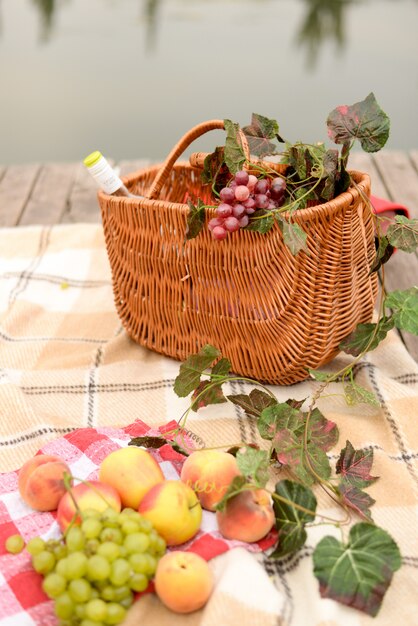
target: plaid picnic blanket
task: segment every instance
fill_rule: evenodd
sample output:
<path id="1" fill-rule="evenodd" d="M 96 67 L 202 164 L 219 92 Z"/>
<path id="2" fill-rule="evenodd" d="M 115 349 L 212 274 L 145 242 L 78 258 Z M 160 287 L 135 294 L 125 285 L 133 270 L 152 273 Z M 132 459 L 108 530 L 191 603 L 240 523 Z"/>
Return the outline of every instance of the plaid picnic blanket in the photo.
<path id="1" fill-rule="evenodd" d="M 54 515 L 35 514 L 22 504 L 16 493 L 16 470 L 39 449 L 49 451 L 64 450 L 73 463 L 82 457 L 89 473 L 95 473 L 100 455 L 92 452 L 104 437 L 114 445 L 125 445 L 130 431 L 158 429 L 180 417 L 189 403 L 173 393 L 173 383 L 179 369 L 179 363 L 138 346 L 127 337 L 115 312 L 109 266 L 100 225 L 73 225 L 0 230 L 0 473 L 0 626 L 51 625 L 57 624 L 35 575 L 29 570 L 26 553 L 16 556 L 5 554 L 3 540 L 15 527 L 26 537 L 53 532 Z M 417 511 L 418 473 L 418 368 L 393 330 L 383 343 L 356 366 L 356 381 L 376 394 L 382 407 L 346 404 L 340 384 L 335 382 L 317 404 L 325 416 L 339 425 L 340 446 L 328 454 L 335 461 L 347 438 L 357 448 L 372 447 L 375 456 L 373 474 L 381 477 L 367 491 L 377 501 L 373 508 L 374 521 L 389 532 L 397 542 L 402 554 L 402 567 L 395 574 L 378 616 L 374 619 L 355 610 L 320 597 L 317 582 L 312 572 L 312 552 L 321 537 L 334 531 L 320 526 L 309 528 L 307 544 L 296 554 L 273 562 L 264 552 L 250 553 L 246 547 L 216 542 L 220 539 L 211 513 L 207 517 L 207 525 L 202 532 L 214 545 L 204 552 L 215 574 L 216 588 L 206 607 L 188 616 L 175 615 L 163 607 L 154 594 L 143 595 L 130 611 L 125 624 L 211 626 L 215 624 L 270 626 L 361 626 L 417 623 L 418 552 Z M 240 442 L 258 442 L 257 424 L 229 403 L 206 408 L 189 416 L 186 429 L 196 446 L 230 446 Z M 313 395 L 319 383 L 309 380 L 290 387 L 270 387 L 279 400 L 302 399 Z M 178 472 L 179 458 L 164 458 L 164 449 L 157 453 L 167 472 Z M 338 511 L 318 490 L 318 509 L 331 516 Z M 228 393 L 248 392 L 252 387 L 239 382 L 230 382 Z M 345 365 L 350 357 L 341 354 L 330 367 Z"/>

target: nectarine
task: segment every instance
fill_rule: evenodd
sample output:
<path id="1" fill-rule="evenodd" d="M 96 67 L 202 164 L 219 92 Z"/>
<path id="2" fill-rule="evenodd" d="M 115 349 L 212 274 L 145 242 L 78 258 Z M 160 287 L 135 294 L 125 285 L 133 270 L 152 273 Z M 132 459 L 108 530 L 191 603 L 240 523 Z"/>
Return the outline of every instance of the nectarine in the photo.
<path id="1" fill-rule="evenodd" d="M 138 509 L 139 513 L 153 524 L 154 528 L 164 539 L 169 546 L 182 544 L 192 538 L 199 529 L 202 517 L 202 509 L 195 493 L 192 489 L 179 480 L 166 480 L 151 488 L 142 500 Z"/>
<path id="2" fill-rule="evenodd" d="M 206 561 L 195 553 L 183 551 L 172 551 L 164 555 L 159 561 L 155 577 L 155 590 L 161 601 L 171 610 L 180 613 L 189 613 L 199 609 L 204 606 L 212 592 L 214 584 L 212 573 Z"/>
<path id="3" fill-rule="evenodd" d="M 217 504 L 222 499 L 234 477 L 238 476 L 240 473 L 235 457 L 226 452 L 218 450 L 197 450 L 192 453 L 186 459 L 183 465 L 181 473 L 181 480 L 195 491 L 203 508 L 214 511 Z"/>
<path id="4" fill-rule="evenodd" d="M 41 511 L 51 511 L 56 509 L 60 500 L 66 491 L 63 478 L 64 473 L 71 474 L 69 466 L 59 456 L 38 454 L 26 462 L 19 471 L 18 480 L 18 486 L 19 492 L 24 502 L 36 510 Z"/>
<path id="5" fill-rule="evenodd" d="M 251 543 L 262 539 L 271 529 L 275 521 L 275 516 L 270 495 L 265 489 L 247 489 L 230 498 L 227 502 L 224 510 L 215 512 L 220 533 L 227 539 L 233 539 Z"/>
<path id="6" fill-rule="evenodd" d="M 101 512 L 110 507 L 120 513 L 121 507 L 121 501 L 118 493 L 112 486 L 93 480 L 86 483 L 81 483 L 73 487 L 62 498 L 59 503 L 57 511 L 57 521 L 63 533 L 73 520 L 77 523 L 81 521 L 77 513 L 75 502 L 77 503 L 78 510 L 82 512 L 89 509 L 93 509 Z"/>
<path id="7" fill-rule="evenodd" d="M 137 509 L 143 497 L 154 485 L 163 481 L 164 477 L 162 470 L 150 453 L 143 449 L 137 447 L 129 446 L 111 452 L 102 462 L 99 469 L 99 480 L 115 488 L 119 493 L 123 506 Z"/>

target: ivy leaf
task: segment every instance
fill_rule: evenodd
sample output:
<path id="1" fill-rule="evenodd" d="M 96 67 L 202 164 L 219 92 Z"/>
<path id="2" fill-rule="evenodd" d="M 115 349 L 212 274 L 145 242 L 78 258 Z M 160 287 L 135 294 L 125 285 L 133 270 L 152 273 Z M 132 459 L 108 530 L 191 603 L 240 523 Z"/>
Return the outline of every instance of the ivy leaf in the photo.
<path id="1" fill-rule="evenodd" d="M 309 373 L 316 381 L 323 382 L 327 381 L 330 375 L 329 373 L 320 371 L 318 370 L 314 370 L 308 369 Z"/>
<path id="2" fill-rule="evenodd" d="M 274 498 L 273 506 L 276 519 L 276 527 L 279 533 L 278 545 L 270 557 L 275 558 L 279 558 L 298 550 L 306 543 L 307 533 L 304 527 L 306 523 L 314 521 L 317 502 L 316 498 L 311 489 L 293 481 L 287 480 L 282 480 L 275 485 L 275 493 L 279 496 L 286 499 L 313 512 L 309 513 L 296 508 L 290 504 Z"/>
<path id="3" fill-rule="evenodd" d="M 258 430 L 262 438 L 269 440 L 273 440 L 277 432 L 285 428 L 289 428 L 291 431 L 298 430 L 298 433 L 302 434 L 304 427 L 304 423 L 301 418 L 300 411 L 292 406 L 288 402 L 280 403 L 277 402 L 265 408 L 261 413 L 257 423 Z"/>
<path id="4" fill-rule="evenodd" d="M 245 230 L 255 231 L 263 234 L 269 231 L 273 227 L 274 223 L 274 219 L 273 215 L 269 212 L 263 209 L 256 211 L 252 216 L 248 225 Z"/>
<path id="5" fill-rule="evenodd" d="M 276 121 L 254 113 L 252 115 L 251 124 L 242 128 L 242 130 L 247 138 L 251 154 L 262 157 L 266 155 L 272 155 L 275 151 L 275 145 L 270 142 L 270 140 L 275 138 L 279 131 L 279 127 Z"/>
<path id="6" fill-rule="evenodd" d="M 191 407 L 194 412 L 198 411 L 199 409 L 210 405 L 223 403 L 227 401 L 220 386 L 212 386 L 212 382 L 209 380 L 204 380 L 199 383 L 193 392 L 191 399 L 192 399 L 192 403 Z M 198 401 L 195 400 L 199 397 Z"/>
<path id="7" fill-rule="evenodd" d="M 167 444 L 171 446 L 175 451 L 185 456 L 189 456 L 189 453 L 177 443 L 160 436 L 139 436 L 141 437 L 136 437 L 130 440 L 129 445 L 148 448 L 157 449 Z"/>
<path id="8" fill-rule="evenodd" d="M 253 448 L 253 447 L 248 446 L 237 451 L 236 458 L 238 467 L 242 475 L 244 476 L 258 487 L 262 488 L 265 487 L 269 477 L 269 459 L 267 451 Z"/>
<path id="9" fill-rule="evenodd" d="M 409 219 L 406 217 L 398 214 L 395 218 L 396 224 L 391 224 L 388 228 L 386 235 L 392 246 L 409 253 L 413 252 L 417 249 L 418 243 L 418 219 Z"/>
<path id="10" fill-rule="evenodd" d="M 284 219 L 279 218 L 278 221 L 280 227 L 282 231 L 284 243 L 289 249 L 292 255 L 295 256 L 302 250 L 309 254 L 309 251 L 307 245 L 307 233 L 296 223 L 292 223 Z"/>
<path id="11" fill-rule="evenodd" d="M 344 392 L 346 401 L 349 406 L 360 403 L 366 403 L 371 405 L 381 407 L 380 403 L 373 392 L 359 385 L 353 380 L 348 383 L 344 384 Z"/>
<path id="12" fill-rule="evenodd" d="M 323 451 L 328 451 L 335 446 L 338 441 L 339 433 L 337 425 L 332 421 L 325 418 L 319 410 L 316 408 L 312 411 L 308 428 L 308 441 L 313 444 L 320 447 Z"/>
<path id="13" fill-rule="evenodd" d="M 215 508 L 220 511 L 224 510 L 227 503 L 229 499 L 237 495 L 244 490 L 249 487 L 246 477 L 242 475 L 239 475 L 234 477 L 227 490 L 221 500 L 217 504 Z"/>
<path id="14" fill-rule="evenodd" d="M 413 287 L 409 289 L 401 291 L 401 290 L 390 292 L 385 299 L 385 306 L 392 310 L 394 323 L 397 328 L 418 335 L 418 287 Z"/>
<path id="15" fill-rule="evenodd" d="M 211 381 L 215 381 L 219 377 L 224 377 L 228 375 L 232 367 L 230 362 L 228 358 L 222 357 L 213 367 L 211 373 Z"/>
<path id="16" fill-rule="evenodd" d="M 380 269 L 380 267 L 388 261 L 391 257 L 394 251 L 394 247 L 390 243 L 386 236 L 381 236 L 379 239 L 379 243 L 375 259 L 374 260 L 370 269 L 370 274 Z"/>
<path id="17" fill-rule="evenodd" d="M 394 572 L 401 567 L 401 556 L 398 546 L 388 533 L 382 529 L 365 522 L 360 522 L 352 527 L 349 534 L 349 541 L 345 545 L 332 536 L 324 537 L 318 544 L 313 552 L 314 574 L 319 581 L 321 597 L 332 599 L 373 616 L 378 613 L 385 593 L 390 584 Z"/>
<path id="18" fill-rule="evenodd" d="M 248 395 L 242 394 L 230 395 L 226 397 L 234 404 L 242 408 L 248 416 L 260 417 L 264 409 L 270 406 L 277 404 L 277 401 L 272 396 L 261 390 L 257 389 L 253 389 Z"/>
<path id="19" fill-rule="evenodd" d="M 337 144 L 351 142 L 356 139 L 360 140 L 361 147 L 367 152 L 375 152 L 381 149 L 385 144 L 389 136 L 390 122 L 389 118 L 379 106 L 373 93 L 370 93 L 366 99 L 351 106 L 343 105 L 336 108 L 329 115 L 327 120 L 328 132 L 329 137 Z"/>
<path id="20" fill-rule="evenodd" d="M 190 356 L 180 367 L 179 373 L 174 382 L 174 392 L 180 397 L 186 397 L 199 385 L 201 376 L 206 368 L 207 369 L 220 354 L 219 350 L 208 344 L 203 347 L 198 353 Z"/>
<path id="21" fill-rule="evenodd" d="M 304 484 L 309 486 L 313 484 L 316 479 L 312 473 L 310 467 L 311 465 L 315 473 L 324 479 L 328 479 L 331 474 L 331 467 L 327 456 L 323 450 L 318 446 L 312 443 L 308 443 L 306 449 L 303 443 L 303 439 L 290 430 L 285 428 L 276 433 L 273 443 L 274 449 L 276 453 L 278 461 L 282 464 L 288 466 L 291 470 Z M 308 465 L 307 456 L 310 460 Z"/>
<path id="22" fill-rule="evenodd" d="M 363 323 L 358 325 L 355 330 L 342 341 L 339 345 L 339 349 L 356 357 L 366 350 L 370 351 L 376 348 L 381 341 L 386 337 L 388 331 L 394 327 L 395 323 L 393 316 L 389 317 L 384 316 L 376 323 Z M 373 333 L 374 335 L 372 340 Z"/>
<path id="23" fill-rule="evenodd" d="M 370 472 L 373 462 L 373 449 L 363 449 L 355 450 L 351 442 L 347 439 L 345 448 L 341 450 L 340 456 L 336 465 L 336 473 L 341 475 L 346 481 L 358 487 L 365 487 L 375 482 L 378 478 L 371 475 Z"/>
<path id="24" fill-rule="evenodd" d="M 325 183 L 320 195 L 324 199 L 328 201 L 335 197 L 335 186 L 337 178 L 338 170 L 338 151 L 330 149 L 325 153 L 323 161 Z"/>
<path id="25" fill-rule="evenodd" d="M 232 174 L 236 174 L 242 167 L 246 159 L 239 136 L 239 125 L 227 119 L 223 121 L 227 135 L 225 146 L 224 155 L 225 162 L 229 170 Z"/>
<path id="26" fill-rule="evenodd" d="M 189 207 L 189 212 L 187 217 L 186 234 L 186 241 L 194 238 L 199 234 L 202 229 L 204 225 L 205 219 L 205 206 L 203 202 L 199 199 L 198 199 L 196 207 L 189 199 L 187 203 Z"/>
<path id="27" fill-rule="evenodd" d="M 358 487 L 350 483 L 343 480 L 338 486 L 339 491 L 344 503 L 350 508 L 354 510 L 358 515 L 367 521 L 372 522 L 372 518 L 370 508 L 375 502 L 375 501 L 370 495 L 363 491 Z"/>

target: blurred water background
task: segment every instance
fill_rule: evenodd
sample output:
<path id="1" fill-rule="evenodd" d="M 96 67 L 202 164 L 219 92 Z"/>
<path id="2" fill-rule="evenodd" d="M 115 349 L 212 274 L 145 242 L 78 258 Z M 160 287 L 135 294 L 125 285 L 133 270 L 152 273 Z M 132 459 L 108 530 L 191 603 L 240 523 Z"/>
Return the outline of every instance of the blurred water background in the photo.
<path id="1" fill-rule="evenodd" d="M 372 91 L 392 121 L 389 149 L 418 148 L 417 116 L 418 106 L 418 0 L 0 0 L 0 164 L 78 160 L 96 148 L 114 159 L 146 158 L 163 159 L 180 136 L 193 125 L 210 118 L 228 118 L 247 125 L 253 111 L 277 120 L 284 138 L 309 142 L 327 140 L 325 118 L 336 105 L 357 103 Z M 195 143 L 193 149 L 210 150 L 224 141 L 218 130 Z"/>

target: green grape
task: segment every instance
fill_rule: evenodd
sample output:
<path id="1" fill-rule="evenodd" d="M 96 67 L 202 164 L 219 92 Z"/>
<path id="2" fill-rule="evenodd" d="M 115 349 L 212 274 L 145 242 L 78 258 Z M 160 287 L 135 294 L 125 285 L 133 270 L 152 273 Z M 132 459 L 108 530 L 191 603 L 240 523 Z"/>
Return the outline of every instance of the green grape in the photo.
<path id="1" fill-rule="evenodd" d="M 148 520 L 140 516 L 140 529 L 141 531 L 149 534 L 153 529 L 153 527 L 152 523 Z"/>
<path id="2" fill-rule="evenodd" d="M 100 540 L 103 542 L 107 541 L 111 541 L 118 544 L 122 544 L 123 540 L 123 534 L 120 528 L 115 528 L 105 526 L 100 534 Z"/>
<path id="3" fill-rule="evenodd" d="M 107 607 L 106 602 L 99 598 L 88 601 L 86 605 L 86 617 L 94 621 L 94 622 L 105 621 L 107 614 Z"/>
<path id="4" fill-rule="evenodd" d="M 134 509 L 130 507 L 126 507 L 120 512 L 119 517 L 120 520 L 124 520 L 126 516 L 127 517 L 129 518 L 133 513 L 135 515 L 139 513 Z"/>
<path id="5" fill-rule="evenodd" d="M 28 541 L 26 548 L 29 553 L 33 556 L 45 550 L 46 543 L 45 542 L 41 537 L 34 537 Z"/>
<path id="6" fill-rule="evenodd" d="M 71 552 L 66 559 L 66 576 L 69 580 L 81 578 L 85 576 L 87 569 L 88 557 L 82 552 Z"/>
<path id="7" fill-rule="evenodd" d="M 76 604 L 74 611 L 74 616 L 77 620 L 81 620 L 85 618 L 86 616 L 86 611 L 85 604 Z M 78 624 L 78 621 L 75 622 Z"/>
<path id="8" fill-rule="evenodd" d="M 133 604 L 134 598 L 133 594 L 130 595 L 132 596 L 129 596 L 120 600 L 120 605 L 126 609 L 127 609 Z"/>
<path id="9" fill-rule="evenodd" d="M 123 544 L 128 554 L 137 553 L 142 553 L 147 551 L 150 545 L 150 536 L 142 532 L 135 532 L 126 536 Z"/>
<path id="10" fill-rule="evenodd" d="M 122 586 L 117 586 L 113 587 L 114 595 L 114 600 L 115 602 L 119 602 L 124 599 L 126 598 L 133 597 L 132 591 L 130 590 L 129 586 L 125 585 L 120 585 Z"/>
<path id="11" fill-rule="evenodd" d="M 61 559 L 56 563 L 55 572 L 61 575 L 65 578 L 68 579 L 67 572 L 67 567 L 68 557 L 65 557 Z"/>
<path id="12" fill-rule="evenodd" d="M 104 626 L 103 622 L 99 622 L 89 619 L 84 619 L 80 622 L 80 626 Z"/>
<path id="13" fill-rule="evenodd" d="M 149 564 L 148 559 L 146 554 L 138 553 L 129 556 L 129 562 L 133 571 L 136 573 L 141 573 L 146 574 L 149 570 Z"/>
<path id="14" fill-rule="evenodd" d="M 101 520 L 104 526 L 111 528 L 111 527 L 116 528 L 119 526 L 119 512 L 118 512 L 114 509 L 110 507 L 103 511 L 101 515 Z"/>
<path id="15" fill-rule="evenodd" d="M 95 581 L 99 581 L 104 580 L 110 577 L 111 571 L 111 566 L 108 560 L 104 557 L 98 554 L 92 556 L 88 559 L 87 566 L 87 576 L 90 580 Z"/>
<path id="16" fill-rule="evenodd" d="M 155 539 L 152 543 L 152 544 L 154 555 L 158 556 L 162 556 L 165 554 L 166 550 L 166 543 L 162 536 L 157 535 Z"/>
<path id="17" fill-rule="evenodd" d="M 119 586 L 125 584 L 128 580 L 131 574 L 131 567 L 129 562 L 124 559 L 119 558 L 112 562 L 111 567 L 111 572 L 109 577 L 112 584 Z"/>
<path id="18" fill-rule="evenodd" d="M 133 591 L 137 592 L 141 592 L 145 590 L 148 586 L 149 582 L 147 577 L 145 574 L 141 573 L 134 573 L 131 577 L 129 581 L 130 587 Z"/>
<path id="19" fill-rule="evenodd" d="M 22 536 L 18 534 L 10 535 L 6 540 L 5 547 L 8 553 L 14 554 L 18 554 L 23 550 L 25 546 L 25 542 Z"/>
<path id="20" fill-rule="evenodd" d="M 90 582 L 83 578 L 79 578 L 70 581 L 68 588 L 68 592 L 72 599 L 76 603 L 84 603 L 90 600 L 92 595 L 92 588 Z"/>
<path id="21" fill-rule="evenodd" d="M 81 525 L 81 529 L 86 539 L 94 539 L 100 536 L 103 526 L 99 519 L 93 518 L 88 518 L 83 521 Z"/>
<path id="22" fill-rule="evenodd" d="M 112 585 L 108 584 L 106 586 L 101 589 L 100 596 L 103 600 L 108 601 L 114 601 L 115 599 L 115 593 L 114 588 Z"/>
<path id="23" fill-rule="evenodd" d="M 60 542 L 53 549 L 53 553 L 57 561 L 59 561 L 65 557 L 66 557 L 68 552 L 67 549 L 66 545 Z"/>
<path id="24" fill-rule="evenodd" d="M 89 508 L 89 509 L 84 510 L 82 516 L 83 514 L 83 520 L 90 519 L 90 518 L 97 519 L 99 520 L 101 516 L 101 512 L 94 509 Z"/>
<path id="25" fill-rule="evenodd" d="M 119 624 L 123 621 L 126 616 L 126 610 L 124 607 L 117 603 L 110 602 L 107 606 L 107 611 L 106 624 L 115 625 Z"/>
<path id="26" fill-rule="evenodd" d="M 96 554 L 99 547 L 101 545 L 99 540 L 97 539 L 90 539 L 86 542 L 85 547 L 85 551 L 86 555 L 91 556 L 94 554 Z"/>
<path id="27" fill-rule="evenodd" d="M 100 598 L 100 594 L 98 590 L 94 587 L 92 587 L 92 592 L 91 599 L 95 599 Z"/>
<path id="28" fill-rule="evenodd" d="M 36 572 L 42 574 L 46 574 L 50 572 L 54 569 L 56 561 L 54 556 L 51 552 L 45 550 L 37 554 L 33 555 L 32 560 L 32 565 Z"/>
<path id="29" fill-rule="evenodd" d="M 140 530 L 140 526 L 139 522 L 127 516 L 126 520 L 122 520 L 122 522 L 121 527 L 124 534 L 127 535 L 141 531 Z"/>
<path id="30" fill-rule="evenodd" d="M 148 563 L 148 567 L 145 573 L 146 573 L 148 577 L 152 577 L 155 573 L 157 567 L 157 563 L 158 563 L 156 558 L 150 554 L 146 554 L 145 556 L 146 556 Z"/>
<path id="31" fill-rule="evenodd" d="M 79 526 L 72 526 L 68 531 L 66 535 L 66 542 L 67 548 L 69 552 L 76 552 L 80 551 L 84 549 L 85 541 L 82 530 Z"/>
<path id="32" fill-rule="evenodd" d="M 52 573 L 47 574 L 42 583 L 42 587 L 45 593 L 52 599 L 57 597 L 63 593 L 66 589 L 67 583 L 66 579 L 60 574 L 55 572 L 50 572 Z"/>
<path id="33" fill-rule="evenodd" d="M 106 541 L 99 545 L 97 552 L 97 554 L 102 556 L 111 562 L 120 556 L 120 546 L 114 542 Z"/>
<path id="34" fill-rule="evenodd" d="M 70 596 L 67 592 L 65 592 L 55 599 L 54 609 L 56 616 L 61 619 L 66 620 L 72 617 L 75 607 L 73 602 Z"/>

